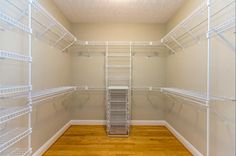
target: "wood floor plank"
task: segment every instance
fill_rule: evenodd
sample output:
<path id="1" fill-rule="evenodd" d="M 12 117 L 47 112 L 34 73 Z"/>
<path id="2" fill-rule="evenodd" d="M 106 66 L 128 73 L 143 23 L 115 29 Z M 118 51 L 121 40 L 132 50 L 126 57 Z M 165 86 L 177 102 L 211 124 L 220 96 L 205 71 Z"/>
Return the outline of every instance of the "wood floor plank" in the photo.
<path id="1" fill-rule="evenodd" d="M 106 136 L 105 126 L 71 126 L 48 150 L 43 156 L 191 156 L 191 154 L 171 133 L 166 127 L 162 126 L 132 126 L 130 136 L 127 138 L 113 138 Z"/>

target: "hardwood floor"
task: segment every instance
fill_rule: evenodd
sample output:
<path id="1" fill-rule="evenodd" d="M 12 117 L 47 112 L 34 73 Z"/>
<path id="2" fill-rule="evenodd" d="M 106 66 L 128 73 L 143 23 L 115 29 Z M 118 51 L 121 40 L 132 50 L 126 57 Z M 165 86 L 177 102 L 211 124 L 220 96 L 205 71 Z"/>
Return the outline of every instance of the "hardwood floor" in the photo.
<path id="1" fill-rule="evenodd" d="M 191 156 L 191 153 L 168 131 L 166 127 L 162 126 L 133 126 L 130 136 L 127 138 L 112 138 L 107 136 L 105 130 L 105 126 L 71 126 L 55 143 L 43 156 Z"/>

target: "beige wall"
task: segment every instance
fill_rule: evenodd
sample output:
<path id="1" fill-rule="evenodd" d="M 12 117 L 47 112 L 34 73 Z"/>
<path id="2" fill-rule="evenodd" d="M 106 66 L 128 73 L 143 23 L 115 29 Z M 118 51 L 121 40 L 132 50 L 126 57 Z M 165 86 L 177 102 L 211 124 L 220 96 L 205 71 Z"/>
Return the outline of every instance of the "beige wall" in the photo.
<path id="1" fill-rule="evenodd" d="M 147 41 L 158 40 L 165 34 L 165 25 L 159 24 L 77 24 L 73 26 L 74 35 L 75 33 L 79 40 L 110 41 Z M 132 80 L 133 86 L 165 86 L 165 57 L 148 57 L 145 55 L 136 55 L 132 57 L 133 59 L 133 78 Z M 73 81 L 75 85 L 87 85 L 90 87 L 104 87 L 105 80 L 104 77 L 104 56 L 100 54 L 101 55 L 91 55 L 91 57 L 79 56 L 74 56 L 72 69 L 73 77 Z M 158 97 L 158 92 L 154 97 L 153 93 L 147 96 L 145 92 L 134 92 L 132 100 L 132 120 L 155 120 L 162 119 L 163 114 L 160 108 L 163 103 L 162 99 Z M 89 93 L 87 92 L 83 95 L 79 94 L 75 98 L 74 104 L 76 108 L 74 113 L 74 119 L 105 119 L 105 110 L 104 93 L 93 92 Z M 86 101 L 86 104 L 83 102 Z"/>
<path id="2" fill-rule="evenodd" d="M 184 19 L 185 19 L 186 15 L 192 14 L 190 13 L 197 8 L 201 3 L 206 2 L 206 0 L 187 0 L 184 4 L 177 12 L 167 23 L 166 27 L 167 31 L 168 32 L 178 24 Z"/>
<path id="3" fill-rule="evenodd" d="M 175 87 L 200 91 L 202 92 L 206 92 L 206 83 L 207 73 L 206 69 L 207 65 L 207 40 L 201 40 L 201 41 L 174 54 L 167 57 L 166 72 L 167 81 L 166 82 L 168 87 Z M 179 99 L 171 100 L 167 97 L 166 102 L 166 108 L 165 119 L 202 153 L 205 154 L 206 150 L 206 110 L 193 103 Z M 210 130 L 211 137 L 210 154 L 216 156 L 227 155 L 231 156 L 235 155 L 235 102 L 225 102 L 215 101 L 210 103 L 211 111 L 210 123 L 211 122 Z M 225 45 L 217 36 L 212 42 L 212 78 L 211 80 L 212 84 L 211 91 L 212 95 L 219 96 L 231 97 L 235 98 L 235 52 Z M 188 16 L 190 12 L 196 8 L 201 1 L 197 0 L 191 0 L 186 3 L 174 17 L 168 22 L 167 26 L 168 30 L 178 24 L 183 19 Z M 232 42 L 235 41 L 235 37 L 233 33 L 227 34 L 227 38 L 231 39 Z"/>
<path id="4" fill-rule="evenodd" d="M 165 31 L 165 25 L 163 24 L 132 24 L 112 23 L 99 23 L 95 24 L 75 24 L 72 26 L 72 30 L 79 40 L 85 40 L 104 41 L 108 41 L 106 40 L 113 41 L 147 41 L 158 40 L 164 35 Z"/>
<path id="5" fill-rule="evenodd" d="M 71 58 L 69 54 L 61 51 L 55 48 L 40 40 L 33 38 L 32 47 L 33 64 L 32 65 L 32 79 L 33 87 L 34 91 L 63 86 L 68 86 L 72 84 L 71 62 Z M 32 144 L 33 150 L 34 152 L 40 147 L 49 139 L 71 119 L 70 111 L 71 97 L 64 96 L 54 99 L 41 102 L 34 105 L 33 110 L 33 118 L 32 127 L 33 125 Z M 64 16 L 55 6 L 55 5 L 52 1 L 44 0 L 40 0 L 41 4 L 63 25 L 68 29 L 70 29 L 70 24 Z"/>

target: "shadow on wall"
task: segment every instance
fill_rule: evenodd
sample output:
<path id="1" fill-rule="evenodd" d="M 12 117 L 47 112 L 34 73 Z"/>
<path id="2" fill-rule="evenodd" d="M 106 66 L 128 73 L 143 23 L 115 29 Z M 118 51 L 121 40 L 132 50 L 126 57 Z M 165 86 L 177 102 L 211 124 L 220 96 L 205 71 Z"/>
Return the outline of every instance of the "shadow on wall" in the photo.
<path id="1" fill-rule="evenodd" d="M 165 119 L 178 131 L 192 144 L 201 152 L 205 154 L 206 146 L 206 107 L 200 106 L 196 104 L 190 102 L 175 98 L 171 97 L 166 97 L 165 102 L 166 100 Z M 211 124 L 210 130 L 211 138 L 211 149 L 212 155 L 233 155 L 234 151 L 235 133 L 235 102 L 229 102 L 215 101 L 211 103 L 210 125 Z M 222 148 L 226 151 L 223 153 L 216 152 L 218 148 Z"/>
<path id="2" fill-rule="evenodd" d="M 34 151 L 39 148 L 48 140 L 59 130 L 67 123 L 71 120 L 71 116 L 70 112 L 72 108 L 71 105 L 71 99 L 72 95 L 66 95 L 68 96 L 64 96 L 58 97 L 58 98 L 40 102 L 33 105 L 32 120 L 32 129 L 33 127 L 32 139 L 38 141 L 33 141 L 33 145 L 32 146 Z"/>

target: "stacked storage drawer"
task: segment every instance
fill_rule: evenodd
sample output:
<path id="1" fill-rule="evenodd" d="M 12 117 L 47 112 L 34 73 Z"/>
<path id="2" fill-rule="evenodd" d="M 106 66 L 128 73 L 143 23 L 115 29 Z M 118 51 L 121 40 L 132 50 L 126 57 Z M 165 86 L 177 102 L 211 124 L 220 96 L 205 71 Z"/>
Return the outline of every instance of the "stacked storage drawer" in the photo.
<path id="1" fill-rule="evenodd" d="M 109 87 L 109 97 L 108 102 L 109 102 L 108 106 L 110 111 L 109 111 L 108 115 L 109 129 L 109 135 L 128 135 L 129 128 L 128 123 L 128 87 L 124 86 L 125 87 L 119 86 L 121 87 Z"/>

